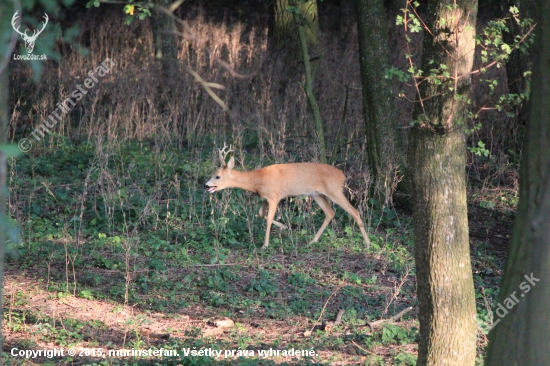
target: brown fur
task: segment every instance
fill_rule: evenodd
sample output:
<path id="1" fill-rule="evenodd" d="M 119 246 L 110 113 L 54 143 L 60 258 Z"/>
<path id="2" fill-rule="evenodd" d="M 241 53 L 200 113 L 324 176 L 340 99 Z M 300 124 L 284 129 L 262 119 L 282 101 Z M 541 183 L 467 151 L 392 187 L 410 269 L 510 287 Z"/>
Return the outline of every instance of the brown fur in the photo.
<path id="1" fill-rule="evenodd" d="M 256 193 L 265 200 L 260 209 L 259 216 L 267 219 L 266 237 L 262 248 L 268 247 L 271 224 L 286 228 L 286 226 L 274 220 L 275 211 L 280 200 L 286 197 L 306 195 L 312 197 L 319 205 L 326 215 L 324 222 L 312 241 L 317 242 L 325 229 L 334 216 L 334 212 L 324 196 L 329 197 L 332 201 L 340 206 L 351 215 L 359 226 L 367 247 L 371 245 L 359 213 L 348 201 L 343 193 L 343 186 L 345 179 L 343 172 L 336 168 L 327 164 L 313 163 L 276 164 L 252 171 L 244 172 L 233 170 L 234 160 L 232 156 L 227 165 L 217 170 L 206 184 L 207 189 L 212 192 L 228 188 L 239 188 Z"/>

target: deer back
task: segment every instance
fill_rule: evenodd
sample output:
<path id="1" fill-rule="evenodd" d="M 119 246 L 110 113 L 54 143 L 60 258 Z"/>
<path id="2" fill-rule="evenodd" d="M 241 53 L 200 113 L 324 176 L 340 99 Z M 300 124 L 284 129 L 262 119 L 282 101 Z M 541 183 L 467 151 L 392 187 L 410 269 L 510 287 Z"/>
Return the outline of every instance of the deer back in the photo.
<path id="1" fill-rule="evenodd" d="M 336 190 L 342 190 L 345 179 L 344 174 L 338 169 L 330 165 L 317 163 L 293 163 L 289 164 L 277 164 L 265 167 L 256 171 L 258 184 L 257 193 L 261 196 L 265 198 L 275 197 L 282 198 L 289 196 L 312 195 L 321 193 L 330 196 L 330 193 Z"/>

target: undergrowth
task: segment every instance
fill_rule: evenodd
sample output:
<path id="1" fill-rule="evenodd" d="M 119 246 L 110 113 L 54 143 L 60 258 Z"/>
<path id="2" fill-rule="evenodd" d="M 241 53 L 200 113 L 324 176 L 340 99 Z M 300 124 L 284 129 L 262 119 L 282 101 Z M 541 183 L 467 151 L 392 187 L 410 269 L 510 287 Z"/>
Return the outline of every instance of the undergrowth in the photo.
<path id="1" fill-rule="evenodd" d="M 265 221 L 256 216 L 260 205 L 259 197 L 237 189 L 208 194 L 203 187 L 216 165 L 214 141 L 205 141 L 202 149 L 189 150 L 157 146 L 149 141 L 110 144 L 100 140 L 77 144 L 58 136 L 53 149 L 44 147 L 10 161 L 10 216 L 21 224 L 19 243 L 11 243 L 6 272 L 38 279 L 39 287 L 58 301 L 71 297 L 93 302 L 100 301 L 139 309 L 146 314 L 160 313 L 175 316 L 201 308 L 202 314 L 226 316 L 237 321 L 236 328 L 223 337 L 210 337 L 192 324 L 173 330 L 169 340 L 158 342 L 139 335 L 138 329 L 144 325 L 138 317 L 130 317 L 119 332 L 106 337 L 105 325 L 74 319 L 67 313 L 60 322 L 46 313 L 28 306 L 34 295 L 21 290 L 7 291 L 9 310 L 4 315 L 5 327 L 14 333 L 28 334 L 30 347 L 52 344 L 65 347 L 88 344 L 111 348 L 138 348 L 161 347 L 180 350 L 192 347 L 218 347 L 223 349 L 312 348 L 324 356 L 295 362 L 302 364 L 342 360 L 372 364 L 414 364 L 418 333 L 413 311 L 396 323 L 387 323 L 371 334 L 365 322 L 387 318 L 407 307 L 416 306 L 411 219 L 393 208 L 363 210 L 372 242 L 371 248 L 367 249 L 356 226 L 344 211 L 336 207 L 336 217 L 317 244 L 308 244 L 325 215 L 309 198 L 291 198 L 281 203 L 276 218 L 289 226 L 289 230 L 273 229 L 271 246 L 265 251 L 259 251 L 265 232 Z M 475 254 L 477 300 L 480 319 L 489 320 L 502 268 L 498 255 L 488 246 L 480 246 Z M 345 310 L 341 325 L 331 332 L 315 330 L 309 338 L 299 334 L 334 318 L 340 309 Z M 249 169 L 274 162 L 251 151 L 241 161 Z M 213 363 L 211 358 L 182 357 L 168 362 L 198 365 Z M 257 364 L 258 357 L 243 357 L 238 364 Z M 278 332 L 277 327 L 293 329 L 290 338 Z M 267 328 L 267 335 L 254 334 L 253 327 Z M 480 353 L 484 344 L 484 334 L 480 329 Z"/>

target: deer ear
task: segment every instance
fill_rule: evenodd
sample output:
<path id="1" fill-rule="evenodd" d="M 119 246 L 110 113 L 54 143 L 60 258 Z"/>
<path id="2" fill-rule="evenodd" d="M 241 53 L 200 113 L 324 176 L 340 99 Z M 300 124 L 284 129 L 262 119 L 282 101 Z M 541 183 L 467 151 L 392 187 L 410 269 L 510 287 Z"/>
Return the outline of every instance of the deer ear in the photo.
<path id="1" fill-rule="evenodd" d="M 229 170 L 233 169 L 234 165 L 234 157 L 232 156 L 227 164 L 227 169 Z"/>

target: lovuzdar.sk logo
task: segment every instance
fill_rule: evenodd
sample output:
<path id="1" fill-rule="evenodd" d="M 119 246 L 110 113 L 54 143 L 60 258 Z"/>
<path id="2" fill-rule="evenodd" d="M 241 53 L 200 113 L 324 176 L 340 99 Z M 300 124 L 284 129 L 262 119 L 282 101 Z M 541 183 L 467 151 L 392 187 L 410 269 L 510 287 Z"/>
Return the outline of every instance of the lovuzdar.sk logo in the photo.
<path id="1" fill-rule="evenodd" d="M 16 11 L 12 18 L 11 24 L 13 28 L 22 38 L 25 43 L 25 47 L 28 55 L 14 55 L 14 60 L 20 59 L 23 60 L 43 60 L 47 59 L 46 55 L 32 55 L 34 49 L 35 43 L 38 37 L 43 31 L 48 23 L 49 19 L 48 15 L 45 13 L 44 17 L 44 21 L 41 29 L 33 31 L 32 35 L 27 34 L 28 28 L 23 32 L 20 31 L 21 21 L 18 27 L 16 24 L 18 16 L 18 11 Z"/>

